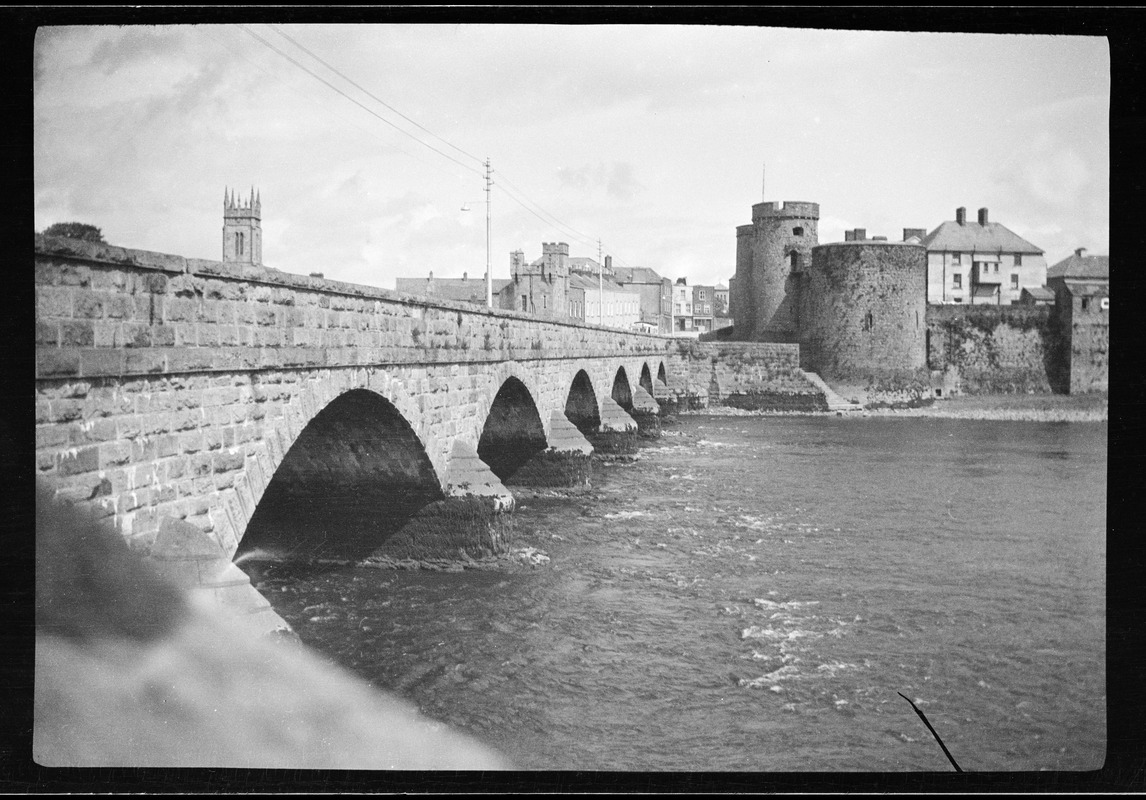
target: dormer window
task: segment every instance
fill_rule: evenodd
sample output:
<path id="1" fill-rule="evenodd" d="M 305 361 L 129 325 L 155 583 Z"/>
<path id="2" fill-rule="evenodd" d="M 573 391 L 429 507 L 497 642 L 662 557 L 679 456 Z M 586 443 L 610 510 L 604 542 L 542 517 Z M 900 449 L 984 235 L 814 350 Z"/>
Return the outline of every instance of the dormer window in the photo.
<path id="1" fill-rule="evenodd" d="M 1014 265 L 1017 267 L 1022 265 L 1022 253 L 1014 253 Z"/>

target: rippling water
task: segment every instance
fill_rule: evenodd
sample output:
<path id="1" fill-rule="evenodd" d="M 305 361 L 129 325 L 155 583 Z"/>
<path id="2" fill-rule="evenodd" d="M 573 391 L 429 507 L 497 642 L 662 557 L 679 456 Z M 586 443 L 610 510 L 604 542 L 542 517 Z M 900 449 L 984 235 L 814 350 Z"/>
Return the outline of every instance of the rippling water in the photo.
<path id="1" fill-rule="evenodd" d="M 1096 770 L 1105 758 L 1105 546 L 1106 424 L 817 417 L 684 417 L 632 464 L 595 464 L 594 490 L 585 496 L 524 499 L 516 512 L 517 545 L 542 549 L 552 560 L 545 566 L 449 573 L 276 567 L 259 586 L 305 641 L 375 684 L 409 697 L 430 715 L 467 730 L 500 749 L 524 769 L 849 771 L 950 770 L 950 764 L 899 691 L 919 705 L 964 770 Z"/>

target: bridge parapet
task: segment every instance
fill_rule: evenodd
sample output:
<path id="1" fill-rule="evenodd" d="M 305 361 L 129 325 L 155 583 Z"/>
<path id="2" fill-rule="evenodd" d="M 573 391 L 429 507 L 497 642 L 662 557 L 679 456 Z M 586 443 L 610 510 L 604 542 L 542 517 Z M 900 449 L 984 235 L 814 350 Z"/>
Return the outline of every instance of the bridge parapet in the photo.
<path id="1" fill-rule="evenodd" d="M 588 358 L 665 355 L 668 340 L 660 336 L 532 317 L 518 312 L 406 296 L 388 290 L 286 273 L 266 267 L 200 260 L 38 235 L 36 241 L 36 378 L 60 379 L 377 365 L 525 361 L 550 358 Z"/>

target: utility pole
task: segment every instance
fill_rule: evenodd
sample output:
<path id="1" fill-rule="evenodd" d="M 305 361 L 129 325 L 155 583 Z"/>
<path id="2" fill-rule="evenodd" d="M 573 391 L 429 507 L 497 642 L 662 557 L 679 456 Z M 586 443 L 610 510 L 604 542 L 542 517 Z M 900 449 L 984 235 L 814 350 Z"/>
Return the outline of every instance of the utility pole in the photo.
<path id="1" fill-rule="evenodd" d="M 603 326 L 604 309 L 603 296 L 603 265 L 601 261 L 601 242 L 598 238 L 598 253 L 599 275 L 599 325 Z"/>
<path id="2" fill-rule="evenodd" d="M 487 213 L 486 218 L 486 235 L 487 243 L 486 276 L 487 308 L 493 308 L 492 278 L 491 267 L 491 189 L 492 185 L 490 160 L 488 156 L 485 161 L 485 186 Z"/>

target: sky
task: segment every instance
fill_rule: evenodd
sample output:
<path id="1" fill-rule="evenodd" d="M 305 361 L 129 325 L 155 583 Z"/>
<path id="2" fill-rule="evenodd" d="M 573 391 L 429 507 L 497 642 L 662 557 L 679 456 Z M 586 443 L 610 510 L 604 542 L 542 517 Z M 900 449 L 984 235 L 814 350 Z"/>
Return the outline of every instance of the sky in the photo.
<path id="1" fill-rule="evenodd" d="M 726 283 L 735 274 L 736 227 L 751 222 L 751 206 L 763 200 L 819 202 L 819 243 L 841 241 L 851 227 L 899 241 L 903 228 L 935 229 L 962 205 L 973 220 L 979 208 L 1044 251 L 1049 267 L 1084 246 L 1093 254 L 1108 254 L 1110 53 L 1104 37 L 822 30 L 708 25 L 255 24 L 49 27 L 37 30 L 34 55 L 34 211 L 36 231 L 66 220 L 93 224 L 114 245 L 214 260 L 222 258 L 222 201 L 227 187 L 261 196 L 264 265 L 392 290 L 396 277 L 482 277 L 487 261 L 485 158 L 492 166 L 490 258 L 494 277 L 508 277 L 511 251 L 538 259 L 543 242 L 567 242 L 572 256 L 612 255 L 615 266 L 643 266 L 693 285 Z"/>

